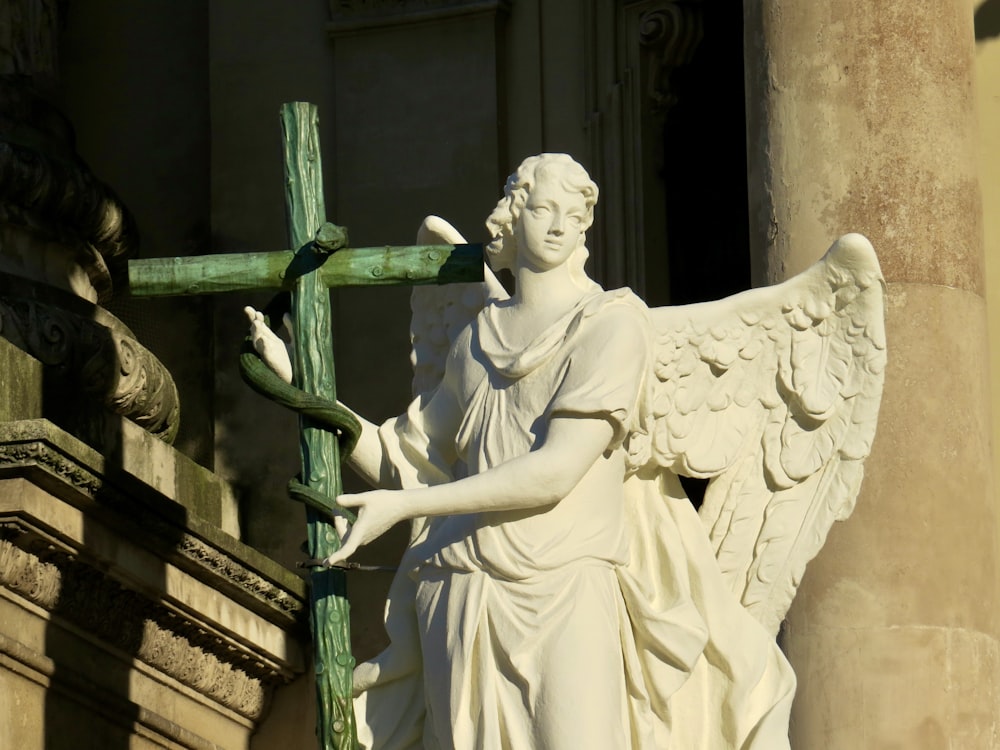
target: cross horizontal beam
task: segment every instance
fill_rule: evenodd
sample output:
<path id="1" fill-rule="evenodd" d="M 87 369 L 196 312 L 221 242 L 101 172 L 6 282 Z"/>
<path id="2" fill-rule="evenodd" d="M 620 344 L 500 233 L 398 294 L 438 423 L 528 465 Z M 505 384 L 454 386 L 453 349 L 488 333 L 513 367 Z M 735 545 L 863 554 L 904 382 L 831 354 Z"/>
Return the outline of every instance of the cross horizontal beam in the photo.
<path id="1" fill-rule="evenodd" d="M 293 267 L 294 251 L 260 252 L 135 260 L 129 262 L 129 286 L 133 296 L 197 295 L 224 292 L 269 289 L 291 289 L 298 274 Z M 483 249 L 481 244 L 453 245 L 390 246 L 342 249 L 333 253 L 319 269 L 322 283 L 328 287 L 442 284 L 483 281 Z"/>

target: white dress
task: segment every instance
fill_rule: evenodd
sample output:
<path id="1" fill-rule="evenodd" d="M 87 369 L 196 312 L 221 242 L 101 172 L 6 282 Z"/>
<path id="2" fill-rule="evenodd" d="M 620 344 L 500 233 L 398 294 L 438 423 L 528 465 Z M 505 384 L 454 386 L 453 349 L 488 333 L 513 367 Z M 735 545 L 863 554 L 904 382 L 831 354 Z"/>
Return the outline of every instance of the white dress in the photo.
<path id="1" fill-rule="evenodd" d="M 401 487 L 420 487 L 480 473 L 526 453 L 543 440 L 552 416 L 608 419 L 614 427 L 613 441 L 576 487 L 552 508 L 443 517 L 419 522 L 390 594 L 386 624 L 393 645 L 359 672 L 378 677 L 356 700 L 361 744 L 371 748 L 516 749 L 781 748 L 767 728 L 773 723 L 784 733 L 795 680 L 779 651 L 718 580 L 703 581 L 702 567 L 716 565 L 695 512 L 672 477 L 629 472 L 624 442 L 649 410 L 653 339 L 644 304 L 628 291 L 592 293 L 523 350 L 508 346 L 490 305 L 459 335 L 451 351 L 443 384 L 380 430 L 387 458 Z"/>

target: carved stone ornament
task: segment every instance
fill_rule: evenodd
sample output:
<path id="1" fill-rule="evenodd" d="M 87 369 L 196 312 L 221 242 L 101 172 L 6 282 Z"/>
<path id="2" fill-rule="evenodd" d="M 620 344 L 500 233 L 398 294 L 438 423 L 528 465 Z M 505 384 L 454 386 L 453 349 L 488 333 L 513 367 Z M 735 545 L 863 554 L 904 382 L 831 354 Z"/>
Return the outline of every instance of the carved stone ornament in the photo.
<path id="1" fill-rule="evenodd" d="M 412 329 L 416 398 L 406 413 L 378 428 L 368 423 L 351 461 L 368 483 L 386 489 L 339 498 L 358 517 L 329 564 L 338 564 L 401 520 L 413 520 L 411 541 L 389 593 L 386 622 L 391 646 L 354 672 L 359 739 L 366 748 L 406 736 L 449 747 L 696 748 L 700 750 L 786 750 L 795 676 L 774 638 L 810 559 L 818 553 L 832 524 L 851 514 L 875 431 L 886 362 L 882 274 L 870 243 L 859 235 L 844 235 L 814 267 L 787 282 L 706 304 L 650 309 L 628 289 L 605 291 L 585 274 L 586 240 L 599 190 L 581 166 L 563 153 L 527 158 L 506 183 L 505 194 L 487 220 L 490 264 L 512 270 L 516 287 L 510 297 L 493 278 L 482 285 L 416 288 Z M 430 216 L 417 241 L 463 242 L 448 222 Z M 684 493 L 678 474 L 710 479 L 704 503 L 697 511 Z"/>
<path id="2" fill-rule="evenodd" d="M 276 585 L 232 555 L 188 531 L 180 531 L 160 514 L 152 511 L 110 482 L 99 472 L 64 447 L 52 444 L 42 421 L 8 424 L 0 433 L 0 473 L 7 475 L 28 475 L 38 469 L 45 476 L 55 478 L 90 500 L 99 500 L 102 506 L 130 520 L 152 539 L 162 540 L 181 566 L 192 571 L 197 577 L 207 579 L 238 594 L 247 606 L 286 627 L 293 627 L 306 618 L 306 606 L 303 599 Z"/>
<path id="3" fill-rule="evenodd" d="M 54 388 L 53 400 L 70 395 L 74 400 L 74 407 L 81 406 L 80 397 L 90 397 L 110 412 L 126 417 L 168 443 L 173 440 L 179 427 L 179 400 L 176 387 L 169 373 L 156 357 L 138 342 L 128 328 L 105 310 L 64 293 L 8 276 L 0 276 L 0 335 L 43 363 Z"/>
<path id="4" fill-rule="evenodd" d="M 372 28 L 424 21 L 435 21 L 458 16 L 485 13 L 508 12 L 513 0 L 329 0 L 330 18 L 328 29 L 332 35 Z"/>
<path id="5" fill-rule="evenodd" d="M 24 227 L 40 237 L 61 243 L 69 260 L 82 266 L 97 294 L 97 301 L 107 301 L 112 294 L 114 281 L 124 274 L 127 258 L 135 255 L 138 247 L 138 235 L 132 215 L 111 189 L 98 180 L 76 154 L 71 126 L 61 114 L 33 91 L 22 78 L 0 76 L 0 224 Z M 5 250 L 0 244 L 0 257 Z"/>
<path id="6" fill-rule="evenodd" d="M 647 91 L 653 112 L 663 114 L 677 101 L 671 90 L 670 75 L 675 68 L 690 62 L 703 36 L 702 3 L 698 0 L 676 0 L 668 3 L 658 3 L 658 7 L 644 12 L 639 19 L 640 44 L 648 56 L 648 78 Z"/>
<path id="7" fill-rule="evenodd" d="M 287 681 L 290 676 L 275 672 L 271 666 L 255 660 L 248 649 L 240 649 L 186 620 L 182 615 L 124 587 L 100 571 L 74 559 L 72 555 L 30 533 L 29 529 L 17 523 L 0 523 L 0 585 L 19 595 L 108 644 L 130 655 L 251 720 L 259 719 L 265 707 L 266 688 L 270 683 Z"/>

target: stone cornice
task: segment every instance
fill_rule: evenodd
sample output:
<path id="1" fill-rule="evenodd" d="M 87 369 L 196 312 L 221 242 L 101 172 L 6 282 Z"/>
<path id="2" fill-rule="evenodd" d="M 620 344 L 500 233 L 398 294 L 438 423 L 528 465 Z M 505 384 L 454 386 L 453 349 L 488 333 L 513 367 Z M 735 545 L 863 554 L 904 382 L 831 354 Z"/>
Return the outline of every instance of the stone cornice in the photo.
<path id="1" fill-rule="evenodd" d="M 440 21 L 456 17 L 478 14 L 491 14 L 510 11 L 512 0 L 329 0 L 330 20 L 327 28 L 331 36 L 405 24 Z"/>
<path id="2" fill-rule="evenodd" d="M 75 504 L 83 504 L 90 513 L 97 514 L 129 538 L 143 539 L 147 547 L 180 569 L 218 590 L 264 618 L 285 629 L 301 628 L 307 616 L 306 585 L 300 578 L 260 553 L 244 545 L 150 487 L 136 477 L 120 473 L 109 478 L 101 455 L 44 420 L 0 424 L 0 477 L 20 476 Z M 214 489 L 207 485 L 200 491 L 211 493 Z"/>
<path id="3" fill-rule="evenodd" d="M 74 559 L 70 554 L 32 535 L 24 523 L 0 523 L 0 585 L 99 639 L 249 719 L 256 720 L 263 714 L 268 685 L 292 677 L 257 659 L 251 650 L 235 648 L 230 642 L 215 636 L 156 602 L 124 587 L 105 574 Z"/>
<path id="4" fill-rule="evenodd" d="M 121 420 L 120 452 L 102 454 L 42 418 L 0 423 L 0 481 L 7 489 L 0 493 L 0 584 L 12 601 L 25 600 L 50 613 L 53 625 L 81 632 L 96 646 L 125 659 L 132 658 L 246 720 L 255 722 L 263 716 L 272 685 L 289 681 L 304 669 L 302 645 L 307 639 L 307 589 L 304 580 L 226 534 L 203 516 L 217 506 L 225 483 L 130 423 Z"/>

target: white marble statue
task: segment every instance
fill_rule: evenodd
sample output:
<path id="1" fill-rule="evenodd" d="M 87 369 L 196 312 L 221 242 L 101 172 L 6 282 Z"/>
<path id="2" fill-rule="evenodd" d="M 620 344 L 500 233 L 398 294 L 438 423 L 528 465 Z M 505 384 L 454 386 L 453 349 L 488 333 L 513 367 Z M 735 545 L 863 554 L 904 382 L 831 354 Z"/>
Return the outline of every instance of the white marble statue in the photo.
<path id="1" fill-rule="evenodd" d="M 812 269 L 785 283 L 705 304 L 649 310 L 630 290 L 603 291 L 584 271 L 585 239 L 599 191 L 582 167 L 564 154 L 544 154 L 523 161 L 489 220 L 491 265 L 512 269 L 517 286 L 509 298 L 495 281 L 459 288 L 420 288 L 414 294 L 415 399 L 406 413 L 378 428 L 367 423 L 352 463 L 370 483 L 387 489 L 340 498 L 360 515 L 331 564 L 345 559 L 399 521 L 413 520 L 412 539 L 390 593 L 385 617 L 391 646 L 355 671 L 356 705 L 362 744 L 370 748 L 719 750 L 788 748 L 787 728 L 796 679 L 773 639 L 808 562 L 819 550 L 832 523 L 851 513 L 875 429 L 885 361 L 881 273 L 869 242 L 859 235 L 845 235 Z M 684 496 L 677 474 L 712 478 L 700 512 Z M 431 216 L 417 241 L 462 242 L 455 229 Z M 253 327 L 265 357 L 280 365 L 284 350 L 257 319 Z"/>

